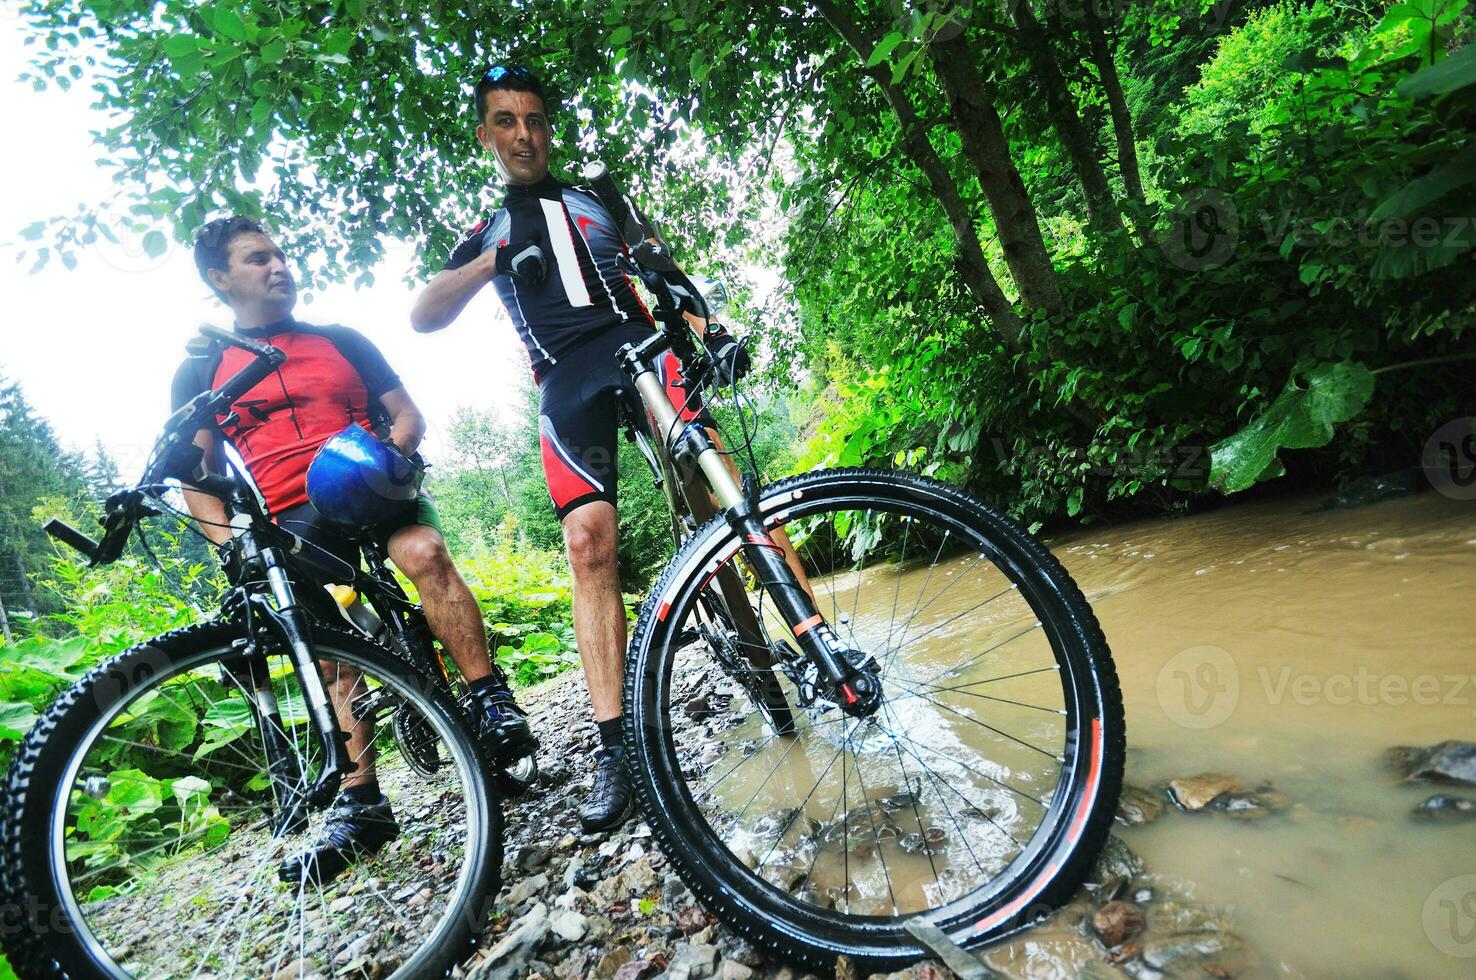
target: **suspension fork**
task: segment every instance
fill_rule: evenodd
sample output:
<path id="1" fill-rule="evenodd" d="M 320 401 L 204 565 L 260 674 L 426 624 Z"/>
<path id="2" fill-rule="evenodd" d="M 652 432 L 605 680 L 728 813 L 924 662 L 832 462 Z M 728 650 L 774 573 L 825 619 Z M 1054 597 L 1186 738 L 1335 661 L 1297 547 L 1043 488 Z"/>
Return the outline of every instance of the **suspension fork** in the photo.
<path id="1" fill-rule="evenodd" d="M 347 735 L 340 727 L 312 646 L 307 612 L 295 594 L 279 549 L 274 547 L 260 548 L 250 530 L 250 515 L 239 513 L 231 517 L 232 528 L 240 548 L 243 565 L 256 561 L 264 568 L 269 588 L 276 605 L 275 610 L 258 598 L 256 609 L 289 653 L 310 720 L 323 752 L 324 766 L 317 779 L 283 816 L 283 825 L 290 825 L 297 820 L 300 808 L 325 806 L 336 796 L 343 777 L 358 768 L 347 754 Z"/>
<path id="2" fill-rule="evenodd" d="M 845 648 L 789 566 L 779 545 L 769 536 L 754 502 L 749 500 L 701 425 L 695 422 L 683 425 L 650 364 L 628 349 L 622 358 L 625 369 L 654 420 L 666 451 L 674 457 L 693 455 L 728 523 L 740 537 L 742 551 L 807 658 L 812 661 L 844 711 L 857 716 L 871 715 L 880 705 L 881 687 L 875 676 L 854 666 L 845 655 Z"/>

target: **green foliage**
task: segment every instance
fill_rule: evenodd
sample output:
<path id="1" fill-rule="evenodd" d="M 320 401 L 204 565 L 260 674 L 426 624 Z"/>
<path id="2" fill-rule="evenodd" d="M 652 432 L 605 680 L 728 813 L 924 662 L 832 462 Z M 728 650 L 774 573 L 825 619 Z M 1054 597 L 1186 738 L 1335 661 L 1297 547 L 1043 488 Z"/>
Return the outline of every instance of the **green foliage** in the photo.
<path id="1" fill-rule="evenodd" d="M 1286 472 L 1276 455 L 1279 449 L 1319 448 L 1331 442 L 1336 424 L 1348 421 L 1363 410 L 1374 392 L 1374 378 L 1367 368 L 1354 362 L 1316 364 L 1292 379 L 1267 411 L 1250 425 L 1212 447 L 1211 487 L 1230 493 Z"/>

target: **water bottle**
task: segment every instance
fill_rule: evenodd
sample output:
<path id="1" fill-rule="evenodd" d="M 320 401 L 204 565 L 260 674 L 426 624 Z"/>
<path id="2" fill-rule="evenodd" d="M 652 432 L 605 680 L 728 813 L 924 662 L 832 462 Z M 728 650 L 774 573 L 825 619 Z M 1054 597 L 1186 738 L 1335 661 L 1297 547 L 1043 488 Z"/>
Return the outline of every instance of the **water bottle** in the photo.
<path id="1" fill-rule="evenodd" d="M 346 621 L 376 642 L 382 640 L 387 632 L 384 624 L 374 611 L 358 599 L 358 593 L 352 587 L 344 585 L 330 585 L 325 587 L 333 597 Z"/>

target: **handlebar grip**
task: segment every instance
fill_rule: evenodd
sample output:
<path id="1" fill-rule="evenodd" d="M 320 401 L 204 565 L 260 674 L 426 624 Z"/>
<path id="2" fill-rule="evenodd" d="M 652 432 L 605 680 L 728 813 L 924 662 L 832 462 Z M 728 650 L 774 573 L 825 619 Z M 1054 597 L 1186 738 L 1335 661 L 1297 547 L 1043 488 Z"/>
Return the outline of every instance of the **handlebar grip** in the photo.
<path id="1" fill-rule="evenodd" d="M 201 324 L 198 329 L 200 334 L 226 345 L 242 348 L 260 358 L 279 364 L 285 357 L 280 350 L 272 346 L 243 336 L 235 332 L 222 329 L 210 324 Z"/>
<path id="2" fill-rule="evenodd" d="M 99 547 L 98 542 L 88 537 L 61 520 L 53 518 L 44 525 L 43 529 L 48 535 L 80 552 L 90 560 L 95 560 Z"/>
<path id="3" fill-rule="evenodd" d="M 626 196 L 616 183 L 607 166 L 601 161 L 596 160 L 586 165 L 582 174 L 597 197 L 615 222 L 619 236 L 632 248 L 651 235 L 633 215 Z"/>

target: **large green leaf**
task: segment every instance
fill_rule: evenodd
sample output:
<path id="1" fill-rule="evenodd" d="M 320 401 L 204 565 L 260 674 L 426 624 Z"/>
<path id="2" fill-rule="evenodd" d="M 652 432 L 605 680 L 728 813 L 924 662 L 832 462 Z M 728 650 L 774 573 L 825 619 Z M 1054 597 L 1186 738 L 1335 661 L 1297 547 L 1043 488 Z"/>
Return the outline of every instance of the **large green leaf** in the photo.
<path id="1" fill-rule="evenodd" d="M 1410 182 L 1380 203 L 1370 215 L 1370 220 L 1376 222 L 1394 218 L 1408 218 L 1416 216 L 1454 191 L 1476 181 L 1476 141 L 1467 145 L 1444 163 L 1425 175 Z"/>
<path id="2" fill-rule="evenodd" d="M 73 637 L 63 641 L 33 636 L 7 647 L 4 654 L 4 666 L 9 667 L 26 667 L 58 679 L 70 681 L 75 676 L 69 669 L 86 655 L 86 640 L 82 637 Z"/>
<path id="3" fill-rule="evenodd" d="M 0 702 L 0 740 L 20 740 L 30 729 L 38 716 L 30 704 L 11 702 Z"/>
<path id="4" fill-rule="evenodd" d="M 1476 85 L 1476 43 L 1465 47 L 1445 60 L 1416 72 L 1397 86 L 1398 95 L 1415 99 L 1442 95 Z"/>
<path id="5" fill-rule="evenodd" d="M 1335 425 L 1355 417 L 1367 404 L 1375 387 L 1372 373 L 1360 362 L 1320 363 L 1303 372 L 1301 384 L 1295 374 L 1268 410 L 1245 428 L 1211 447 L 1210 485 L 1226 493 L 1237 492 L 1283 472 L 1277 454 L 1280 449 L 1318 448 L 1331 442 Z"/>

